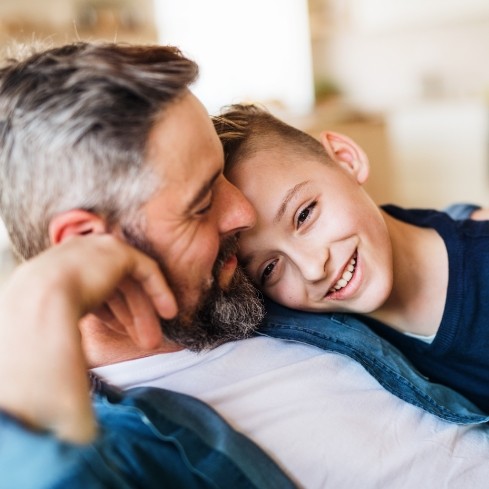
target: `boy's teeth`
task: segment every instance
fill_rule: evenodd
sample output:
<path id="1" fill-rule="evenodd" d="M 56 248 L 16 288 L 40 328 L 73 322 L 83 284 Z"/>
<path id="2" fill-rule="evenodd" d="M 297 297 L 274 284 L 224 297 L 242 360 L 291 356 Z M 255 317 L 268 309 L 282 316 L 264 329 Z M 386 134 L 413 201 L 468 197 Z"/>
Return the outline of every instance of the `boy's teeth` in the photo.
<path id="1" fill-rule="evenodd" d="M 356 259 L 352 258 L 345 269 L 345 270 L 342 276 L 338 281 L 330 290 L 330 292 L 333 292 L 345 287 L 349 282 L 352 278 L 355 267 Z"/>

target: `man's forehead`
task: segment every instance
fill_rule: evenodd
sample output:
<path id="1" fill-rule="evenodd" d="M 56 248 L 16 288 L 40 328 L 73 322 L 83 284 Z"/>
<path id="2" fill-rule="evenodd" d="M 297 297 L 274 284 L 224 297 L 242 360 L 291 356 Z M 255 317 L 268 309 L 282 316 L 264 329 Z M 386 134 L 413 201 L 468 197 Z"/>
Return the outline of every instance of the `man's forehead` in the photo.
<path id="1" fill-rule="evenodd" d="M 167 108 L 153 128 L 148 139 L 148 163 L 161 180 L 161 190 L 173 193 L 178 192 L 178 201 L 183 205 L 191 206 L 202 195 L 222 171 L 224 158 L 221 144 L 208 115 L 204 107 L 193 94 L 189 93 Z"/>

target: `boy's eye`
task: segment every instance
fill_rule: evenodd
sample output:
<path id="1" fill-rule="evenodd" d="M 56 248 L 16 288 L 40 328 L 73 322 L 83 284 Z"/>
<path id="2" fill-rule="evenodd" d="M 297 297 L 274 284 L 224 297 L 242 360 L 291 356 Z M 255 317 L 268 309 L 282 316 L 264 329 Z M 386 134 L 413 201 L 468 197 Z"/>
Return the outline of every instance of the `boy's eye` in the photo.
<path id="1" fill-rule="evenodd" d="M 317 203 L 318 202 L 313 202 L 310 204 L 300 212 L 297 218 L 297 228 L 301 227 L 303 223 L 307 221 L 310 217 Z"/>
<path id="2" fill-rule="evenodd" d="M 264 269 L 261 275 L 261 285 L 264 285 L 270 278 L 276 266 L 277 260 L 273 260 L 275 261 L 269 263 Z"/>

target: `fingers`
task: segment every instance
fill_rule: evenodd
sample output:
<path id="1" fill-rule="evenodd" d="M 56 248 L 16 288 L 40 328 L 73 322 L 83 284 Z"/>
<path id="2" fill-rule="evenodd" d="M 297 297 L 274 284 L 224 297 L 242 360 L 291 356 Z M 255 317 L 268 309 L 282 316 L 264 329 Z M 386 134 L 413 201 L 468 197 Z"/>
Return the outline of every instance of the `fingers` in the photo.
<path id="1" fill-rule="evenodd" d="M 140 257 L 136 262 L 132 275 L 135 280 L 139 283 L 156 308 L 161 317 L 168 319 L 173 318 L 177 312 L 177 304 L 174 295 L 155 262 L 139 252 Z"/>
<path id="2" fill-rule="evenodd" d="M 110 308 L 115 317 L 123 324 L 128 324 L 128 306 L 133 291 L 122 290 L 129 281 L 138 284 L 147 296 L 153 307 L 161 317 L 168 318 L 174 317 L 177 312 L 177 305 L 173 294 L 156 262 L 141 252 L 110 235 L 96 235 L 71 237 L 61 244 L 56 246 L 59 250 L 56 258 L 60 261 L 64 261 L 64 267 L 60 272 L 61 278 L 72 291 L 74 298 L 80 303 L 82 315 L 99 306 L 110 297 Z M 117 290 L 122 295 L 122 299 L 113 293 Z M 46 252 L 48 260 L 51 249 Z"/>
<path id="3" fill-rule="evenodd" d="M 153 306 L 148 296 L 137 282 L 125 281 L 121 285 L 121 289 L 127 299 L 127 305 L 131 321 L 126 325 L 127 331 L 131 338 L 139 347 L 147 350 L 155 348 L 161 344 L 163 337 L 158 317 L 154 313 Z"/>
<path id="4" fill-rule="evenodd" d="M 92 235 L 71 238 L 18 267 L 0 292 L 0 386 L 0 407 L 33 427 L 50 430 L 63 439 L 80 443 L 92 440 L 96 433 L 96 424 L 91 408 L 86 375 L 86 362 L 77 323 L 82 316 L 94 310 L 112 324 L 112 328 L 128 334 L 140 347 L 152 349 L 161 342 L 162 335 L 158 316 L 173 317 L 177 311 L 176 301 L 157 264 L 144 254 L 108 235 Z M 109 299 L 112 311 L 103 303 Z M 15 383 L 11 381 L 15 372 Z"/>
<path id="5" fill-rule="evenodd" d="M 106 303 L 91 312 L 91 314 L 94 316 L 100 321 L 107 327 L 113 331 L 122 335 L 126 335 L 126 327 L 122 323 L 117 320 Z"/>
<path id="6" fill-rule="evenodd" d="M 163 338 L 159 318 L 173 318 L 177 312 L 177 305 L 174 297 L 156 262 L 139 251 L 109 236 L 108 239 L 101 240 L 100 236 L 95 238 L 99 246 L 106 247 L 101 255 L 102 259 L 99 264 L 96 257 L 91 258 L 92 266 L 97 275 L 89 274 L 90 279 L 82 277 L 84 282 L 82 288 L 88 286 L 101 293 L 95 300 L 108 296 L 104 305 L 92 312 L 111 329 L 121 334 L 129 335 L 134 343 L 144 349 L 153 349 L 160 345 Z M 93 301 L 93 294 L 89 294 L 88 305 Z M 95 285 L 101 280 L 100 286 Z M 85 251 L 87 259 L 89 254 Z"/>
<path id="7" fill-rule="evenodd" d="M 153 349 L 160 345 L 163 337 L 160 326 L 159 320 L 153 304 L 146 293 L 138 283 L 130 279 L 124 279 L 118 286 L 117 290 L 109 299 L 102 309 L 100 309 L 97 315 L 107 326 L 121 334 L 128 334 L 131 338 L 133 342 L 143 349 Z"/>
<path id="8" fill-rule="evenodd" d="M 108 313 L 106 320 L 110 318 L 110 322 L 116 327 L 114 329 L 126 328 L 130 326 L 132 322 L 131 312 L 126 303 L 124 295 L 128 289 L 126 286 L 126 291 L 121 288 L 122 284 L 128 281 L 128 279 L 124 279 L 123 281 L 109 298 L 106 302 L 104 310 Z"/>

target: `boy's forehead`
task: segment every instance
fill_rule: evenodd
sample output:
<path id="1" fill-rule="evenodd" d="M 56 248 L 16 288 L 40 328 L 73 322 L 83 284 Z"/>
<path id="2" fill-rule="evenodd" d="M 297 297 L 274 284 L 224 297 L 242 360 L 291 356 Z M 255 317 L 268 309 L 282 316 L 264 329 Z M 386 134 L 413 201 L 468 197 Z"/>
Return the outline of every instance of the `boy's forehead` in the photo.
<path id="1" fill-rule="evenodd" d="M 250 176 L 247 178 L 258 179 L 270 172 L 277 171 L 289 171 L 293 168 L 297 168 L 299 161 L 296 153 L 292 151 L 288 151 L 285 147 L 276 147 L 272 148 L 267 146 L 263 148 L 256 148 L 252 151 L 244 155 L 226 170 L 231 180 L 245 174 Z"/>

